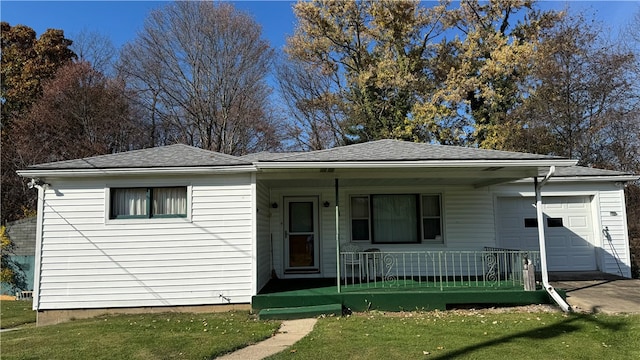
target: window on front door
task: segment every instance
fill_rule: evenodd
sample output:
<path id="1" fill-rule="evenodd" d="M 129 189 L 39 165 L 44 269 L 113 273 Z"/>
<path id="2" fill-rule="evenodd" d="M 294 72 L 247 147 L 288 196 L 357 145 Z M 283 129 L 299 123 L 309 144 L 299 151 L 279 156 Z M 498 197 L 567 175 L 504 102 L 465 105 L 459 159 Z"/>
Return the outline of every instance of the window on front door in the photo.
<path id="1" fill-rule="evenodd" d="M 319 244 L 317 224 L 318 217 L 317 208 L 318 201 L 316 197 L 287 197 L 285 201 L 285 254 L 286 268 L 291 271 L 302 270 L 306 271 L 319 269 Z"/>

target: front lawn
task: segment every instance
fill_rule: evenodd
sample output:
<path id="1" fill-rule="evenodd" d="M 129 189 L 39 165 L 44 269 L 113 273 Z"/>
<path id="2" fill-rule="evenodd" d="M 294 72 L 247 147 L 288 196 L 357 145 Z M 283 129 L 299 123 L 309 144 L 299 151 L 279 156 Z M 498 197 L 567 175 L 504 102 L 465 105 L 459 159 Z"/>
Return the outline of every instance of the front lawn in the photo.
<path id="1" fill-rule="evenodd" d="M 2 359 L 142 359 L 210 359 L 269 337 L 279 328 L 279 322 L 269 321 L 259 321 L 245 312 L 199 314 L 177 313 L 107 316 L 83 320 L 78 320 L 56 325 L 19 329 L 2 334 Z"/>
<path id="2" fill-rule="evenodd" d="M 29 323 L 35 323 L 36 319 L 36 312 L 32 310 L 32 301 L 24 301 L 2 300 L 0 303 L 0 329 L 6 329 Z"/>
<path id="3" fill-rule="evenodd" d="M 402 313 L 398 314 L 367 313 L 355 314 L 349 317 L 332 317 L 320 319 L 311 333 L 295 345 L 268 359 L 517 359 L 640 359 L 640 315 L 626 316 L 589 315 L 554 313 L 491 313 L 475 311 L 453 311 L 449 312 Z"/>

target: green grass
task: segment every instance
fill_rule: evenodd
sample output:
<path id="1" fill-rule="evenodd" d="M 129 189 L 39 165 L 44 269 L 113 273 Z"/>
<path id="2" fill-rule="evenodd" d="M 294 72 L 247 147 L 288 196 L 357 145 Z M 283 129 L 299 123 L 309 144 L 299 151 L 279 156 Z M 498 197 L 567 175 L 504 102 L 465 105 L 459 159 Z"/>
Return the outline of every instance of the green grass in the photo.
<path id="1" fill-rule="evenodd" d="M 273 360 L 278 359 L 518 359 L 640 359 L 640 315 L 626 316 L 587 315 L 555 313 L 493 313 L 456 311 L 419 313 L 383 314 L 377 312 L 356 314 L 349 317 L 330 317 L 319 320 L 312 333 L 288 349 L 269 358 Z"/>
<path id="2" fill-rule="evenodd" d="M 0 328 L 3 329 L 12 328 L 21 325 L 31 323 L 35 323 L 36 319 L 36 312 L 32 310 L 32 301 L 6 301 L 4 300 L 0 302 Z"/>
<path id="3" fill-rule="evenodd" d="M 199 314 L 177 313 L 106 316 L 48 326 L 19 329 L 2 334 L 2 359 L 146 359 L 209 359 L 270 337 L 279 326 L 279 322 L 267 321 L 259 321 L 245 312 Z"/>

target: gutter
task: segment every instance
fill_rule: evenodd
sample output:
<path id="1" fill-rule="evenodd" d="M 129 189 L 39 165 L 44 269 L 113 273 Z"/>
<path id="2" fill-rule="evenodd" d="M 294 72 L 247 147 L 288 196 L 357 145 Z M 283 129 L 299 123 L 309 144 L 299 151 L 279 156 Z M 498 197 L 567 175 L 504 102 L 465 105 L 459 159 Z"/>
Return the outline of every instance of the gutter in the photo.
<path id="1" fill-rule="evenodd" d="M 205 167 L 177 167 L 133 168 L 107 168 L 101 169 L 97 168 L 77 169 L 30 169 L 18 170 L 17 174 L 23 177 L 41 178 L 48 177 L 68 177 L 91 176 L 101 176 L 108 175 L 112 176 L 123 175 L 177 175 L 184 174 L 203 175 L 223 173 L 227 174 L 232 173 L 238 173 L 257 172 L 257 169 L 252 165 L 243 165 L 239 166 Z"/>
<path id="2" fill-rule="evenodd" d="M 487 167 L 533 167 L 560 166 L 574 166 L 578 160 L 558 159 L 536 159 L 534 160 L 421 160 L 391 161 L 322 161 L 278 162 L 279 161 L 270 162 L 260 161 L 253 164 L 259 169 L 304 169 L 327 168 L 357 169 L 378 168 L 450 168 Z"/>
<path id="3" fill-rule="evenodd" d="M 640 180 L 640 176 L 636 175 L 609 175 L 605 176 L 567 176 L 555 177 L 549 180 L 553 183 L 560 182 L 582 182 L 580 181 L 589 182 L 631 182 L 635 181 Z M 529 180 L 523 179 L 513 181 L 514 183 L 521 182 L 526 182 Z"/>
<path id="4" fill-rule="evenodd" d="M 569 304 L 565 302 L 562 298 L 549 283 L 548 274 L 546 252 L 545 235 L 544 228 L 541 191 L 542 188 L 555 172 L 555 166 L 551 166 L 548 173 L 539 184 L 536 177 L 535 179 L 534 177 L 535 185 L 536 207 L 539 242 L 541 261 L 541 270 L 543 286 L 546 291 L 551 297 L 560 307 L 565 312 L 572 312 L 571 308 Z"/>

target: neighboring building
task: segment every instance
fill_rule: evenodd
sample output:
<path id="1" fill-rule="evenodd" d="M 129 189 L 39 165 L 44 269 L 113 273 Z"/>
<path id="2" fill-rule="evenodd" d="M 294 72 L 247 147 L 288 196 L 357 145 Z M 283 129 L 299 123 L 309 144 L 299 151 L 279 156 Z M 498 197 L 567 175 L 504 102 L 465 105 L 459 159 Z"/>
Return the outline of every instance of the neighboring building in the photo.
<path id="1" fill-rule="evenodd" d="M 383 140 L 319 151 L 287 154 L 259 153 L 239 158 L 182 145 L 176 145 L 32 166 L 19 174 L 34 179 L 39 194 L 34 307 L 38 311 L 230 304 L 247 304 L 273 278 L 336 278 L 338 271 L 337 243 L 349 243 L 386 252 L 481 250 L 486 247 L 538 250 L 537 220 L 534 206 L 534 179 L 548 175 L 551 167 L 558 168 L 542 191 L 549 271 L 600 271 L 630 277 L 630 259 L 623 188 L 625 182 L 639 179 L 636 175 L 579 167 L 572 160 L 550 156 Z"/>
<path id="2" fill-rule="evenodd" d="M 20 266 L 25 282 L 25 286 L 22 290 L 33 290 L 34 277 L 36 233 L 36 225 L 37 221 L 36 217 L 32 217 L 6 223 L 6 234 L 12 241 L 14 245 L 13 252 L 10 256 L 13 261 Z M 15 295 L 15 291 L 10 287 L 3 283 L 2 286 L 2 294 L 9 295 Z"/>

